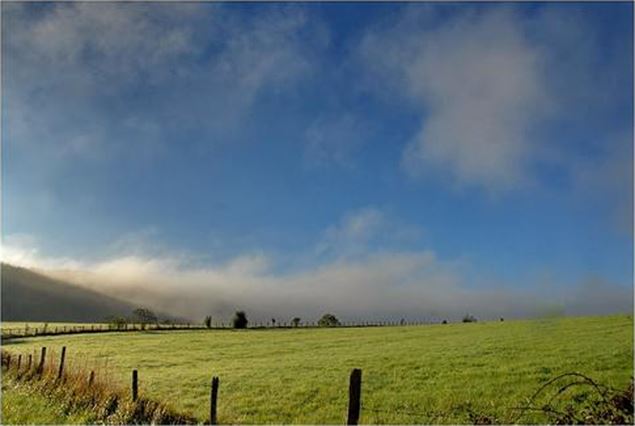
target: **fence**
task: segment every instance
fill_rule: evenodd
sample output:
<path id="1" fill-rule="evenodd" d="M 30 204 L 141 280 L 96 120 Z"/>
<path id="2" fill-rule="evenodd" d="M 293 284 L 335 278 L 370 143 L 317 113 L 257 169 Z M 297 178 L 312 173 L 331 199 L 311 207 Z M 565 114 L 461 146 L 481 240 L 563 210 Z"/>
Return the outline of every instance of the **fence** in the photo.
<path id="1" fill-rule="evenodd" d="M 42 326 L 36 327 L 26 325 L 23 327 L 2 327 L 2 339 L 7 340 L 14 338 L 19 338 L 58 335 L 85 333 L 120 332 L 143 331 L 176 330 L 181 330 L 204 329 L 204 326 L 189 324 L 151 324 L 127 323 L 118 326 L 114 324 L 92 324 L 70 325 L 62 325 L 50 326 L 46 324 Z"/>
<path id="2" fill-rule="evenodd" d="M 118 326 L 111 324 L 86 324 L 74 326 L 51 326 L 45 325 L 41 327 L 14 327 L 2 329 L 2 339 L 6 340 L 29 337 L 50 336 L 85 333 L 102 333 L 144 331 L 171 331 L 194 330 L 222 330 L 233 329 L 231 323 L 216 323 L 212 327 L 196 324 L 149 324 L 129 323 Z M 296 325 L 285 322 L 276 323 L 256 322 L 247 328 L 253 330 L 287 329 L 308 328 L 323 328 L 316 322 L 306 322 Z M 421 325 L 432 323 L 419 321 L 413 322 L 382 321 L 378 322 L 345 322 L 336 327 L 342 328 L 361 327 L 384 327 Z"/>
<path id="3" fill-rule="evenodd" d="M 347 415 L 347 425 L 357 425 L 361 414 L 361 409 L 362 369 L 353 369 L 350 374 L 349 381 Z M 214 376 L 211 381 L 209 405 L 209 424 L 219 424 L 217 415 L 219 403 L 220 377 Z M 2 359 L 3 366 L 8 370 L 14 365 L 18 373 L 33 371 L 30 362 L 25 370 L 21 370 L 21 364 L 22 354 L 19 354 L 17 364 L 11 361 L 17 358 L 10 353 L 4 353 Z M 137 369 L 133 369 L 131 376 L 130 398 L 134 401 L 139 401 L 139 373 Z M 63 346 L 61 352 L 59 363 L 57 370 L 56 381 L 61 383 L 65 377 L 66 346 Z M 42 378 L 45 369 L 47 348 L 42 346 L 40 359 L 34 371 L 37 377 Z M 89 386 L 95 381 L 95 371 L 91 370 L 87 381 Z M 29 360 L 31 360 L 31 354 L 29 354 Z"/>
<path id="4" fill-rule="evenodd" d="M 23 327 L 10 327 L 2 328 L 1 339 L 6 340 L 17 338 L 88 333 L 121 332 L 144 331 L 154 331 L 210 330 L 220 330 L 233 329 L 231 322 L 219 322 L 210 327 L 203 325 L 189 323 L 185 324 L 152 324 L 128 323 L 119 325 L 111 324 L 92 324 L 53 326 L 45 325 L 38 327 L 31 327 L 27 325 Z M 412 326 L 439 323 L 430 321 L 383 321 L 367 322 L 361 321 L 359 322 L 343 322 L 337 327 L 342 328 L 375 327 L 404 326 Z M 254 322 L 247 328 L 253 330 L 284 329 L 311 328 L 321 328 L 317 322 L 305 322 L 295 325 L 291 322 Z"/>

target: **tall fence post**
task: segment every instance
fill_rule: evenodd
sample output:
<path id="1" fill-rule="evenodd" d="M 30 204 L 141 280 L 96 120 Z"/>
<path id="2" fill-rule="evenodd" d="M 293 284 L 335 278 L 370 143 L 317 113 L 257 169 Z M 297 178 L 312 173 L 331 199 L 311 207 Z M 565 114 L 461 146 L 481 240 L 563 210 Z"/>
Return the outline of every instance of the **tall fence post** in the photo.
<path id="1" fill-rule="evenodd" d="M 21 366 L 22 354 L 20 354 L 18 355 L 17 370 L 19 371 Z"/>
<path id="2" fill-rule="evenodd" d="M 362 369 L 353 369 L 350 374 L 349 391 L 349 399 L 348 414 L 347 425 L 357 425 L 359 420 L 360 413 L 361 391 L 361 387 Z"/>
<path id="3" fill-rule="evenodd" d="M 219 378 L 215 376 L 212 378 L 211 387 L 210 413 L 210 424 L 213 425 L 219 424 L 217 422 L 217 402 L 219 383 Z"/>
<path id="4" fill-rule="evenodd" d="M 88 381 L 88 386 L 90 387 L 92 386 L 94 382 L 95 374 L 94 370 L 91 370 L 90 373 Z"/>
<path id="5" fill-rule="evenodd" d="M 7 354 L 7 369 L 9 369 L 11 365 L 11 354 Z"/>
<path id="6" fill-rule="evenodd" d="M 138 397 L 138 373 L 136 369 L 132 371 L 132 399 L 133 401 L 137 401 Z"/>
<path id="7" fill-rule="evenodd" d="M 37 368 L 37 373 L 41 375 L 43 372 L 45 363 L 46 353 L 47 348 L 46 347 L 42 347 L 41 350 L 41 355 L 39 364 Z"/>
<path id="8" fill-rule="evenodd" d="M 28 357 L 28 363 L 27 368 L 30 372 L 31 369 L 32 363 L 32 354 L 29 354 Z"/>
<path id="9" fill-rule="evenodd" d="M 58 380 L 62 379 L 63 375 L 64 365 L 65 360 L 66 348 L 64 345 L 61 352 L 60 363 L 57 378 Z"/>

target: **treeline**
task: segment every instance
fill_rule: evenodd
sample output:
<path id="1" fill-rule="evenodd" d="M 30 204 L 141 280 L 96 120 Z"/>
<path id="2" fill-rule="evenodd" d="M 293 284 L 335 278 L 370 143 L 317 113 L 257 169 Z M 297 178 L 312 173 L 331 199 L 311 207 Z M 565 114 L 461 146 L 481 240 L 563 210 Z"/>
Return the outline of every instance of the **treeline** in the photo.
<path id="1" fill-rule="evenodd" d="M 326 313 L 314 322 L 303 322 L 302 318 L 298 317 L 294 317 L 288 322 L 281 322 L 275 318 L 271 318 L 270 322 L 252 324 L 251 327 L 291 327 L 296 328 L 302 326 L 335 327 L 344 325 L 336 316 L 330 313 Z M 236 311 L 230 323 L 233 328 L 240 329 L 248 328 L 249 322 L 245 311 Z M 350 324 L 359 326 L 368 325 L 404 325 L 411 324 L 402 318 L 398 323 L 394 322 L 366 322 Z M 214 328 L 213 321 L 213 317 L 208 315 L 203 319 L 203 325 L 207 328 Z M 460 322 L 467 323 L 478 322 L 476 317 L 470 314 L 466 314 Z M 449 324 L 448 320 L 443 320 L 441 324 Z M 499 321 L 505 321 L 501 317 Z"/>

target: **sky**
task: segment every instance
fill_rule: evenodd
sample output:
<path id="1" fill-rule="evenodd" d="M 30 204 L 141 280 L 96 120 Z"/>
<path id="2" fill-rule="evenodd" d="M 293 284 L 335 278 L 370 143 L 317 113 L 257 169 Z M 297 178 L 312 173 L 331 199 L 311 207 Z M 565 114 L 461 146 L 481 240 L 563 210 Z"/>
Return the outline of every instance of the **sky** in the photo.
<path id="1" fill-rule="evenodd" d="M 345 319 L 389 319 L 434 320 L 472 314 L 480 318 L 624 312 L 633 310 L 633 3 L 286 3 L 2 3 L 2 260 L 32 268 L 138 303 L 183 316 L 226 315 L 243 308 L 254 318 L 314 317 L 330 311 Z"/>

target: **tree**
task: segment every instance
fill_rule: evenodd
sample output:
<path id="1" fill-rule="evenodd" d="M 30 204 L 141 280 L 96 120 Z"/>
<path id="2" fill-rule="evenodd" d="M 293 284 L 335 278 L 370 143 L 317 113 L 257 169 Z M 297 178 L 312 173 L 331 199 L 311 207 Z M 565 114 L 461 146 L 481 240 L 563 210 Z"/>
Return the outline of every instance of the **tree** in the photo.
<path id="1" fill-rule="evenodd" d="M 244 311 L 236 311 L 232 321 L 233 323 L 233 327 L 237 329 L 243 329 L 247 327 L 248 321 L 246 315 Z"/>
<path id="2" fill-rule="evenodd" d="M 333 314 L 327 313 L 322 316 L 318 322 L 319 327 L 328 327 L 339 326 L 341 323 Z"/>
<path id="3" fill-rule="evenodd" d="M 207 329 L 211 328 L 212 318 L 212 317 L 208 315 L 204 319 L 204 324 Z"/>
<path id="4" fill-rule="evenodd" d="M 463 318 L 462 322 L 465 323 L 477 322 L 477 318 L 469 314 L 466 314 Z"/>
<path id="5" fill-rule="evenodd" d="M 141 329 L 145 329 L 145 325 L 152 323 L 157 323 L 158 319 L 156 315 L 150 310 L 146 308 L 138 308 L 133 311 L 133 315 L 135 322 L 141 323 Z"/>
<path id="6" fill-rule="evenodd" d="M 119 330 L 125 329 L 126 327 L 127 322 L 125 318 L 120 316 L 113 316 L 108 318 L 109 326 L 110 329 L 114 329 Z"/>
<path id="7" fill-rule="evenodd" d="M 138 308 L 133 311 L 133 315 L 135 319 L 137 322 L 148 323 L 153 323 L 158 321 L 157 316 L 150 310 L 146 308 Z"/>
<path id="8" fill-rule="evenodd" d="M 296 317 L 292 319 L 292 322 L 294 327 L 298 327 L 301 321 L 301 319 L 302 318 Z"/>

